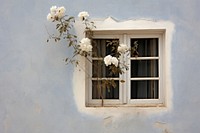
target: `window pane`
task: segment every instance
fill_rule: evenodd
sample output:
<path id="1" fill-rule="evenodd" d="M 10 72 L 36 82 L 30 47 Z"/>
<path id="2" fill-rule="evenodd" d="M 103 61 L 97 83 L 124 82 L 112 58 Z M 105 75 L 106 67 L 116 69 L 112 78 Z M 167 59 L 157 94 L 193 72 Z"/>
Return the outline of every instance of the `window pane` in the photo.
<path id="1" fill-rule="evenodd" d="M 93 43 L 92 68 L 92 78 L 93 76 L 92 85 L 92 99 L 119 99 L 119 81 L 117 80 L 107 81 L 109 80 L 102 80 L 102 78 L 118 78 L 119 76 L 119 74 L 115 75 L 112 73 L 111 72 L 109 69 L 110 66 L 106 67 L 104 63 L 103 58 L 108 55 L 117 56 L 119 56 L 117 52 L 117 48 L 119 44 L 119 39 L 93 39 Z M 98 78 L 100 79 L 97 79 Z"/>
<path id="2" fill-rule="evenodd" d="M 100 77 L 98 78 L 102 78 L 111 77 L 109 78 L 113 77 L 114 78 L 119 77 L 119 74 L 115 74 L 111 73 L 111 70 L 109 70 L 109 65 L 107 68 L 105 65 L 103 61 L 104 60 L 93 60 L 92 63 L 92 77 L 95 78 Z"/>
<path id="3" fill-rule="evenodd" d="M 93 80 L 92 83 L 92 99 L 103 99 L 101 98 L 106 99 L 119 99 L 119 82 L 118 80 L 114 81 L 116 86 L 115 88 L 111 85 L 107 85 L 107 87 L 105 87 L 105 82 L 103 81 L 99 81 Z"/>
<path id="4" fill-rule="evenodd" d="M 94 39 L 92 44 L 93 46 L 93 50 L 92 48 L 93 53 L 93 57 L 104 57 L 106 54 L 106 40 L 104 39 Z"/>
<path id="5" fill-rule="evenodd" d="M 158 77 L 159 73 L 158 75 L 158 60 L 131 60 L 131 78 L 138 77 Z"/>
<path id="6" fill-rule="evenodd" d="M 158 80 L 152 80 L 134 81 L 132 79 L 131 84 L 131 99 L 158 99 L 159 90 L 158 85 Z"/>
<path id="7" fill-rule="evenodd" d="M 93 48 L 93 57 L 106 57 L 104 56 L 109 55 L 116 56 L 117 52 L 117 48 L 119 44 L 119 39 L 93 39 L 93 44 L 92 42 Z"/>
<path id="8" fill-rule="evenodd" d="M 137 39 L 133 38 L 135 39 L 131 39 L 131 47 L 134 47 L 135 44 L 133 43 L 137 41 L 138 47 L 137 52 L 139 53 L 139 57 L 158 57 L 158 38 L 141 38 L 143 39 L 139 38 Z M 133 57 L 134 52 L 133 54 L 133 50 L 131 54 Z"/>

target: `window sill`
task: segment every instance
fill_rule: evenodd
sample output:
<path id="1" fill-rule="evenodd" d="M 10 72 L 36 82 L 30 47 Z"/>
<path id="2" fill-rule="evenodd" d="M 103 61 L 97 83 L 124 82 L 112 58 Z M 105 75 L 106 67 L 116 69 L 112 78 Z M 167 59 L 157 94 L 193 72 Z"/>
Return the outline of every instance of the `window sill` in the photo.
<path id="1" fill-rule="evenodd" d="M 83 108 L 81 111 L 82 112 L 85 114 L 91 115 L 96 117 L 105 118 L 109 116 L 117 118 L 122 117 L 124 117 L 125 113 L 127 115 L 133 116 L 137 116 L 141 115 L 144 116 L 153 115 L 157 115 L 161 113 L 165 113 L 169 112 L 169 108 L 160 105 L 159 107 L 145 106 L 125 106 L 121 105 L 123 106 L 92 106 Z"/>
<path id="2" fill-rule="evenodd" d="M 112 108 L 110 107 L 119 108 L 138 108 L 136 107 L 141 108 L 167 108 L 164 104 L 160 103 L 161 104 L 157 104 L 151 103 L 153 104 L 120 104 L 116 105 L 118 104 L 115 105 L 111 104 L 113 105 L 106 104 L 108 105 L 105 105 L 101 106 L 103 105 L 91 104 L 85 106 L 88 108 L 94 108 L 92 107 L 97 108 Z"/>

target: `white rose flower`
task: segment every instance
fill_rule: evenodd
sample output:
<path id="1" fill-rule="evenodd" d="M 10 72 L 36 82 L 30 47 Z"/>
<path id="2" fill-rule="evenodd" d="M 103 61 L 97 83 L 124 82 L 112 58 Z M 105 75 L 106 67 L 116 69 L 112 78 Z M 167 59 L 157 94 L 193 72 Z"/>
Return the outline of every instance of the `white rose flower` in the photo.
<path id="1" fill-rule="evenodd" d="M 60 7 L 58 9 L 59 12 L 65 13 L 66 10 L 64 6 Z"/>
<path id="2" fill-rule="evenodd" d="M 50 9 L 50 13 L 55 15 L 57 11 L 57 6 L 52 6 Z"/>
<path id="3" fill-rule="evenodd" d="M 66 9 L 64 9 L 66 8 L 62 6 L 62 7 L 53 6 L 50 8 L 50 12 L 47 16 L 47 20 L 58 20 L 62 18 L 63 17 L 64 17 Z"/>
<path id="4" fill-rule="evenodd" d="M 81 47 L 79 47 L 81 51 L 89 52 L 93 50 L 92 49 L 91 40 L 88 38 L 83 38 L 80 42 L 79 46 Z"/>
<path id="5" fill-rule="evenodd" d="M 121 53 L 126 53 L 124 52 L 128 51 L 129 48 L 128 47 L 126 44 L 120 44 L 118 47 L 118 52 Z"/>
<path id="6" fill-rule="evenodd" d="M 92 51 L 92 45 L 87 45 L 86 53 L 87 52 Z"/>
<path id="7" fill-rule="evenodd" d="M 106 66 L 107 66 L 111 65 L 112 61 L 112 56 L 110 55 L 106 55 L 108 56 L 104 57 L 104 62 Z"/>
<path id="8" fill-rule="evenodd" d="M 84 11 L 83 11 L 79 13 L 78 16 L 82 21 L 88 18 L 89 16 L 88 12 Z"/>
<path id="9" fill-rule="evenodd" d="M 110 56 L 112 55 L 106 55 L 108 56 L 104 57 L 104 62 L 106 66 L 108 66 L 112 64 L 116 66 L 117 68 L 118 66 L 118 59 L 115 57 Z"/>
<path id="10" fill-rule="evenodd" d="M 62 6 L 63 7 L 58 7 L 57 10 L 56 16 L 57 14 L 58 18 L 62 18 L 64 16 L 66 9 Z"/>
<path id="11" fill-rule="evenodd" d="M 50 12 L 47 16 L 47 20 L 50 21 L 54 19 L 54 17 Z"/>
<path id="12" fill-rule="evenodd" d="M 79 47 L 81 51 L 86 51 L 87 49 L 85 44 L 79 44 L 80 47 Z"/>
<path id="13" fill-rule="evenodd" d="M 116 65 L 114 66 L 118 67 L 118 59 L 116 57 L 112 57 L 111 61 L 113 65 Z"/>
<path id="14" fill-rule="evenodd" d="M 89 38 L 84 38 L 81 40 L 81 44 L 82 43 L 89 45 L 91 44 L 91 42 Z"/>

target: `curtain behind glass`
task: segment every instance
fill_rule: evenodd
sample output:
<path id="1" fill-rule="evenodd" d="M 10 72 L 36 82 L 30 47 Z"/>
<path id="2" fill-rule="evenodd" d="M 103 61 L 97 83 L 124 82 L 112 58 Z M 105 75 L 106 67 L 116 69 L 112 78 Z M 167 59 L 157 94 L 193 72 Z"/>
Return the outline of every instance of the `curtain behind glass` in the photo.
<path id="1" fill-rule="evenodd" d="M 115 88 L 111 85 L 107 85 L 107 87 L 105 87 L 105 81 L 101 78 L 117 78 L 120 76 L 118 75 L 110 74 L 108 67 L 106 67 L 103 61 L 103 59 L 106 55 L 111 54 L 115 54 L 116 51 L 111 52 L 112 47 L 107 45 L 109 41 L 112 41 L 112 39 L 93 39 L 93 51 L 92 70 L 92 78 L 93 76 L 92 85 L 92 99 L 101 99 L 103 96 L 103 99 L 119 99 L 119 80 L 115 80 L 116 87 Z"/>
<path id="2" fill-rule="evenodd" d="M 138 49 L 139 57 L 144 57 L 144 59 L 140 60 L 131 60 L 131 78 L 141 78 L 154 77 L 158 77 L 159 73 L 158 72 L 158 68 L 159 64 L 158 59 L 145 59 L 145 57 L 158 57 L 158 38 L 149 38 L 143 39 L 145 38 L 141 39 L 131 39 L 131 45 L 133 48 L 135 40 L 136 41 L 138 41 Z M 131 83 L 131 99 L 153 99 L 158 98 L 158 80 L 132 80 Z"/>

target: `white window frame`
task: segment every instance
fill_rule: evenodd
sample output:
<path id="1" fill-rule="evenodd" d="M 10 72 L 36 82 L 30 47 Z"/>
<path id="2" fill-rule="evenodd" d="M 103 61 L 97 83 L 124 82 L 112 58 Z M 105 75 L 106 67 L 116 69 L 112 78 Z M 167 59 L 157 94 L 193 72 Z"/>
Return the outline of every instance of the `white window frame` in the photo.
<path id="1" fill-rule="evenodd" d="M 130 73 L 130 69 L 120 76 L 120 80 L 121 79 L 125 80 L 125 83 L 120 83 L 119 81 L 119 99 L 117 100 L 113 99 L 113 100 L 104 99 L 103 102 L 103 106 L 146 106 L 154 106 L 152 107 L 159 106 L 164 106 L 165 100 L 165 95 L 164 74 L 163 67 L 165 62 L 164 59 L 164 51 L 166 50 L 162 50 L 165 48 L 165 30 L 163 29 L 142 30 L 136 30 L 132 29 L 134 30 L 106 30 L 94 31 L 94 39 L 106 39 L 106 38 L 110 39 L 114 39 L 118 38 L 120 42 L 120 43 L 124 43 L 129 45 L 130 47 L 130 42 L 131 38 L 158 38 L 159 40 L 159 44 L 158 42 L 159 48 L 159 54 L 158 58 L 159 62 L 159 77 L 157 78 L 148 78 L 149 80 L 158 79 L 159 81 L 159 98 L 157 99 L 130 99 Z M 97 106 L 102 106 L 102 100 L 100 99 L 92 99 L 92 90 L 91 85 L 92 87 L 91 78 L 90 80 L 88 76 L 87 79 L 87 85 L 89 85 L 85 88 L 89 88 L 86 91 L 88 97 L 86 97 L 86 106 L 92 106 L 90 107 Z M 92 74 L 92 65 L 88 63 L 87 62 L 85 67 L 89 69 L 89 73 Z M 129 56 L 126 61 L 130 63 Z M 141 57 L 137 57 L 138 60 Z M 153 58 L 151 57 L 146 57 L 149 58 Z"/>
<path id="2" fill-rule="evenodd" d="M 164 87 L 163 93 L 160 95 L 163 95 L 163 100 L 162 98 L 160 102 L 164 104 L 156 103 L 155 105 L 155 103 L 151 105 L 150 103 L 147 104 L 139 102 L 137 103 L 131 104 L 131 107 L 137 106 L 146 107 L 152 106 L 155 107 L 162 107 L 165 111 L 166 107 L 171 110 L 172 104 L 172 97 L 171 72 L 171 50 L 172 46 L 171 41 L 172 43 L 173 34 L 175 31 L 175 24 L 174 26 L 173 22 L 160 20 L 142 19 L 139 19 L 122 21 L 118 21 L 112 18 L 113 17 L 109 17 L 105 19 L 98 19 L 92 20 L 95 24 L 96 28 L 94 29 L 95 35 L 103 35 L 100 33 L 104 33 L 104 35 L 113 35 L 113 33 L 118 34 L 118 33 L 123 34 L 125 30 L 127 34 L 133 31 L 138 33 L 150 33 L 154 30 L 154 33 L 162 33 L 163 35 L 163 41 L 165 45 L 163 45 L 163 49 L 162 53 L 163 57 L 162 56 L 164 65 L 162 65 L 162 79 L 163 83 L 161 87 Z M 86 59 L 82 57 L 77 57 L 80 59 L 81 65 L 81 66 L 75 68 L 73 79 L 73 90 L 75 102 L 79 111 L 82 111 L 86 113 L 92 113 L 91 110 L 95 109 L 96 111 L 100 111 L 99 114 L 103 110 L 107 112 L 108 113 L 110 112 L 112 108 L 103 108 L 96 110 L 96 108 L 91 108 L 96 106 L 95 103 L 89 103 L 89 88 L 88 90 L 89 82 L 87 81 L 91 80 L 91 76 L 89 80 L 87 75 L 88 71 L 88 66 L 87 61 Z M 80 40 L 85 37 L 84 30 L 84 26 L 82 22 L 77 20 L 75 24 L 75 31 L 77 34 L 79 40 Z M 110 106 L 114 106 L 123 107 L 123 108 L 116 108 L 119 109 L 123 109 L 125 107 L 130 107 L 130 104 L 123 104 L 124 101 L 128 101 L 126 96 L 122 102 L 122 104 L 118 105 L 114 105 L 110 104 Z M 153 108 L 147 108 L 150 109 L 155 109 Z"/>
<path id="3" fill-rule="evenodd" d="M 159 92 L 158 99 L 131 99 L 130 97 L 131 89 L 128 89 L 127 96 L 128 94 L 128 101 L 127 103 L 133 106 L 164 106 L 164 96 L 165 88 L 163 84 L 164 84 L 164 76 L 163 66 L 165 66 L 164 56 L 163 51 L 164 51 L 163 49 L 165 46 L 164 38 L 165 36 L 165 31 L 160 31 L 160 33 L 157 31 L 151 30 L 151 33 L 147 33 L 150 31 L 144 31 L 140 33 L 130 34 L 127 39 L 129 39 L 128 44 L 130 47 L 130 39 L 133 38 L 158 38 L 158 57 L 133 57 L 131 58 L 135 60 L 152 59 L 158 59 L 158 69 L 159 77 L 138 78 L 131 78 L 130 73 L 130 69 L 128 70 L 126 74 L 127 78 L 126 79 L 128 83 L 127 84 L 130 88 L 130 83 L 131 79 L 138 80 L 144 79 L 145 80 L 158 80 L 159 82 L 158 89 L 159 87 Z M 130 59 L 128 62 L 130 63 Z"/>

